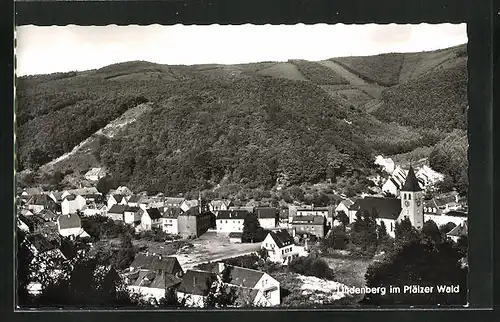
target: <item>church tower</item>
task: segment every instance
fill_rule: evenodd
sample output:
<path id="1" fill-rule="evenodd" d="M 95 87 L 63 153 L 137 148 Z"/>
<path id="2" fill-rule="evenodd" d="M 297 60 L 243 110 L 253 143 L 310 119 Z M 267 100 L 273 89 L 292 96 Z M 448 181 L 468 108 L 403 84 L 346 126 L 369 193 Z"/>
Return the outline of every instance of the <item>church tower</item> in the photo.
<path id="1" fill-rule="evenodd" d="M 420 229 L 423 227 L 424 220 L 423 209 L 423 192 L 420 186 L 415 174 L 411 164 L 404 184 L 400 191 L 401 205 L 402 210 L 399 219 L 402 220 L 406 217 L 408 217 L 415 228 Z"/>

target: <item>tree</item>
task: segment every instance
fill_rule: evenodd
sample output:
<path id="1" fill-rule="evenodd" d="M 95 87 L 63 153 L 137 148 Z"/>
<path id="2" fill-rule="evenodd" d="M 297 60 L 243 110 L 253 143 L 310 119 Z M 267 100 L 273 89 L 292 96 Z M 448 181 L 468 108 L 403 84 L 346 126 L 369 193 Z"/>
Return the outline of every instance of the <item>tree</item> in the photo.
<path id="1" fill-rule="evenodd" d="M 296 273 L 309 276 L 315 276 L 319 278 L 333 279 L 334 276 L 333 271 L 325 260 L 321 258 L 317 258 L 314 256 L 310 255 L 306 257 L 299 257 L 292 260 L 288 266 L 289 270 Z"/>
<path id="2" fill-rule="evenodd" d="M 257 253 L 261 259 L 263 259 L 265 261 L 267 260 L 269 256 L 268 251 L 264 248 L 260 248 L 257 252 Z"/>
<path id="3" fill-rule="evenodd" d="M 441 233 L 442 234 L 446 234 L 451 231 L 451 230 L 457 226 L 456 224 L 452 222 L 449 222 L 445 224 L 440 226 L 439 229 Z"/>
<path id="4" fill-rule="evenodd" d="M 30 264 L 33 255 L 24 242 L 27 235 L 20 229 L 16 229 L 16 233 L 17 249 L 16 256 L 17 260 L 16 264 L 17 292 L 17 304 L 22 307 L 30 305 L 32 301 L 32 297 L 28 290 L 28 286 L 30 282 Z"/>
<path id="5" fill-rule="evenodd" d="M 440 244 L 424 243 L 419 240 L 411 240 L 381 261 L 373 263 L 368 269 L 365 277 L 367 287 L 381 287 L 396 286 L 401 288 L 401 292 L 388 292 L 384 295 L 378 294 L 366 294 L 363 303 L 373 305 L 389 305 L 393 304 L 404 305 L 452 305 L 465 304 L 467 292 L 467 268 L 462 268 L 460 261 L 462 254 L 451 242 L 444 242 Z M 403 292 L 403 287 L 413 285 L 434 287 L 434 291 L 430 293 L 417 293 Z M 459 294 L 440 293 L 436 290 L 436 285 L 459 285 Z"/>
<path id="6" fill-rule="evenodd" d="M 338 212 L 336 217 L 334 218 L 341 223 L 345 231 L 346 226 L 349 224 L 349 218 L 345 212 L 343 211 L 339 211 L 341 212 Z"/>
<path id="7" fill-rule="evenodd" d="M 427 220 L 424 224 L 422 228 L 422 237 L 424 241 L 424 242 L 428 242 L 439 243 L 442 241 L 442 236 L 435 222 L 431 220 Z"/>
<path id="8" fill-rule="evenodd" d="M 96 188 L 102 195 L 106 195 L 111 189 L 115 189 L 119 186 L 117 182 L 114 178 L 109 176 L 105 176 L 105 177 L 99 179 L 96 185 Z"/>
<path id="9" fill-rule="evenodd" d="M 405 218 L 400 222 L 396 222 L 395 227 L 395 237 L 396 245 L 400 246 L 405 244 L 416 240 L 420 240 L 421 234 L 413 227 L 409 218 Z"/>
<path id="10" fill-rule="evenodd" d="M 360 250 L 362 254 L 370 256 L 374 254 L 376 249 L 377 243 L 377 226 L 375 218 L 376 218 L 376 212 L 374 211 L 371 213 L 367 211 L 363 211 L 362 213 L 357 212 L 356 218 L 353 224 L 351 234 L 351 240 L 353 244 L 357 246 Z"/>
<path id="11" fill-rule="evenodd" d="M 243 226 L 242 237 L 241 236 L 242 243 L 248 243 L 248 242 L 252 243 L 258 241 L 258 237 L 259 232 L 261 229 L 260 223 L 256 215 L 252 214 L 253 213 L 249 213 L 245 215 L 244 220 Z"/>
<path id="12" fill-rule="evenodd" d="M 132 237 L 129 233 L 125 233 L 127 234 L 122 235 L 120 243 L 120 249 L 115 260 L 115 265 L 117 269 L 122 270 L 129 267 L 134 259 L 135 255 L 135 251 L 134 247 L 132 243 Z"/>

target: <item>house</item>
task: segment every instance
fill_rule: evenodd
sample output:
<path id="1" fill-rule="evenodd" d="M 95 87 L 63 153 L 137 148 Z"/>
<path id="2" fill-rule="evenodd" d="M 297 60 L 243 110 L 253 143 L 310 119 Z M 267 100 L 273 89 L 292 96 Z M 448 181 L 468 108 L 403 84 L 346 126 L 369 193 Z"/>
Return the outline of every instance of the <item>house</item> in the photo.
<path id="1" fill-rule="evenodd" d="M 159 273 L 162 272 L 166 274 L 170 274 L 175 276 L 180 277 L 184 274 L 184 272 L 176 257 L 171 257 L 163 256 L 147 252 L 148 253 L 138 253 L 135 257 L 133 261 L 130 266 L 130 271 L 137 270 L 144 270 L 155 271 Z"/>
<path id="2" fill-rule="evenodd" d="M 143 211 L 142 210 L 142 215 L 140 218 L 141 224 L 141 229 L 145 231 L 154 229 L 155 228 L 160 228 L 162 224 L 162 215 L 158 208 L 150 208 Z"/>
<path id="3" fill-rule="evenodd" d="M 455 226 L 452 230 L 447 233 L 446 236 L 455 242 L 458 242 L 459 238 L 463 236 L 467 236 L 468 232 L 468 226 L 467 221 L 465 221 L 459 225 Z"/>
<path id="4" fill-rule="evenodd" d="M 59 234 L 64 237 L 73 237 L 71 238 L 80 237 L 90 237 L 83 229 L 82 230 L 80 217 L 75 213 L 70 214 L 66 214 L 60 215 L 57 219 L 57 223 Z"/>
<path id="5" fill-rule="evenodd" d="M 230 243 L 241 243 L 242 233 L 240 232 L 232 232 L 228 235 Z"/>
<path id="6" fill-rule="evenodd" d="M 231 205 L 231 201 L 230 200 L 226 200 L 222 199 L 224 200 L 212 200 L 209 204 L 209 210 L 217 216 L 219 211 L 222 210 L 228 210 Z"/>
<path id="7" fill-rule="evenodd" d="M 63 199 L 61 203 L 61 211 L 63 215 L 68 214 L 75 213 L 79 211 L 83 210 L 86 205 L 86 199 L 80 195 L 79 195 L 68 194 L 63 197 Z"/>
<path id="8" fill-rule="evenodd" d="M 107 217 L 108 217 L 116 222 L 123 222 L 124 220 L 124 216 L 125 210 L 127 206 L 125 205 L 119 204 L 115 204 L 109 209 L 107 213 Z"/>
<path id="9" fill-rule="evenodd" d="M 17 217 L 17 227 L 21 230 L 28 233 L 30 232 L 30 228 L 27 223 L 28 221 L 25 216 L 19 215 Z"/>
<path id="10" fill-rule="evenodd" d="M 185 300 L 185 305 L 192 307 L 204 307 L 205 301 L 211 290 L 217 286 L 220 282 L 220 280 L 215 272 L 209 272 L 198 270 L 191 270 L 186 271 L 182 278 L 182 281 L 177 290 L 177 299 L 181 301 Z"/>
<path id="11" fill-rule="evenodd" d="M 330 207 L 315 207 L 312 204 L 311 208 L 297 208 L 296 212 L 296 216 L 321 216 L 325 218 L 327 223 L 331 226 L 333 225 L 333 218 L 334 208 Z"/>
<path id="12" fill-rule="evenodd" d="M 36 214 L 43 210 L 44 209 L 49 209 L 55 211 L 57 207 L 56 206 L 55 202 L 47 195 L 41 194 L 43 195 L 34 195 L 30 197 L 26 204 L 29 210 Z"/>
<path id="13" fill-rule="evenodd" d="M 416 172 L 416 177 L 422 182 L 424 187 L 428 187 L 432 186 L 441 181 L 444 179 L 444 175 L 435 171 L 426 165 L 424 165 Z"/>
<path id="14" fill-rule="evenodd" d="M 200 204 L 199 200 L 183 200 L 181 204 L 180 203 L 180 208 L 185 212 L 194 207 L 199 207 L 200 205 Z"/>
<path id="15" fill-rule="evenodd" d="M 346 215 L 350 214 L 349 213 L 349 209 L 354 203 L 355 202 L 350 199 L 344 199 L 338 204 L 334 211 L 336 216 L 337 216 L 342 212 Z"/>
<path id="16" fill-rule="evenodd" d="M 63 192 L 57 191 L 51 191 L 48 196 L 57 204 L 59 204 L 61 203 L 63 199 L 62 194 L 63 196 Z"/>
<path id="17" fill-rule="evenodd" d="M 251 206 L 230 206 L 229 209 L 230 210 L 246 211 L 250 213 L 253 213 L 255 207 Z"/>
<path id="18" fill-rule="evenodd" d="M 103 169 L 105 168 L 92 168 L 84 175 L 85 179 L 86 179 L 90 181 L 97 181 L 102 178 L 106 176 L 106 171 Z"/>
<path id="19" fill-rule="evenodd" d="M 178 218 L 182 211 L 180 208 L 172 207 L 168 207 L 165 211 L 162 217 L 162 230 L 167 233 L 174 235 L 176 235 L 179 233 L 178 226 Z"/>
<path id="20" fill-rule="evenodd" d="M 107 205 L 108 209 L 111 209 L 113 205 L 127 205 L 126 195 L 118 194 L 113 194 L 108 197 Z"/>
<path id="21" fill-rule="evenodd" d="M 407 177 L 407 172 L 399 166 L 398 165 L 392 173 L 391 177 L 384 183 L 382 187 L 382 191 L 387 194 L 389 194 L 393 196 L 398 196 L 399 191 L 402 187 L 405 181 L 406 175 Z"/>
<path id="22" fill-rule="evenodd" d="M 289 218 L 289 208 L 281 208 L 279 211 L 279 216 L 278 227 L 283 228 L 288 228 Z"/>
<path id="23" fill-rule="evenodd" d="M 181 284 L 182 280 L 181 278 L 171 275 L 165 274 L 159 274 L 154 271 L 138 270 L 127 274 L 127 287 L 131 293 L 137 294 L 143 298 L 150 301 L 154 300 L 158 303 L 161 299 L 166 297 L 167 292 L 174 292 L 175 288 Z"/>
<path id="24" fill-rule="evenodd" d="M 216 223 L 217 233 L 243 232 L 243 226 L 244 220 L 246 216 L 252 214 L 245 210 L 220 210 L 216 219 Z"/>
<path id="25" fill-rule="evenodd" d="M 136 195 L 134 195 L 127 197 L 127 202 L 129 206 L 134 207 L 139 207 L 140 204 L 142 199 L 143 199 L 143 196 L 135 194 Z"/>
<path id="26" fill-rule="evenodd" d="M 238 302 L 239 306 L 250 305 L 258 307 L 265 307 L 276 306 L 280 304 L 280 283 L 265 272 L 246 268 L 218 263 L 213 270 L 221 279 L 225 285 L 232 287 L 233 286 L 237 287 Z M 245 290 L 251 290 L 257 292 L 245 292 Z"/>
<path id="27" fill-rule="evenodd" d="M 178 230 L 178 234 L 184 238 L 195 238 L 200 236 L 204 234 L 210 227 L 211 223 L 212 213 L 208 211 L 202 212 L 197 207 L 193 207 L 187 211 L 180 214 L 177 219 Z"/>
<path id="28" fill-rule="evenodd" d="M 325 235 L 325 228 L 326 220 L 324 216 L 318 215 L 305 215 L 301 216 L 294 216 L 291 225 L 294 233 L 298 235 L 313 235 L 319 238 L 323 238 Z"/>
<path id="29" fill-rule="evenodd" d="M 165 202 L 165 207 L 173 207 L 180 208 L 181 205 L 185 199 L 183 198 L 166 198 L 164 204 Z"/>
<path id="30" fill-rule="evenodd" d="M 83 209 L 83 215 L 86 216 L 95 216 L 99 215 L 102 216 L 106 216 L 107 214 L 108 209 L 106 205 L 102 204 L 89 204 L 91 205 L 87 205 L 87 207 Z"/>
<path id="31" fill-rule="evenodd" d="M 127 224 L 131 224 L 131 225 L 137 222 L 141 221 L 144 211 L 138 207 L 132 207 L 128 205 L 126 205 L 124 211 L 124 222 Z"/>
<path id="32" fill-rule="evenodd" d="M 22 215 L 27 217 L 32 216 L 35 214 L 31 211 L 27 209 L 21 209 L 20 208 L 19 213 Z"/>
<path id="33" fill-rule="evenodd" d="M 58 215 L 52 211 L 48 209 L 43 209 L 39 214 L 38 212 L 38 216 L 42 217 L 45 221 L 51 221 L 55 222 L 57 219 Z"/>
<path id="34" fill-rule="evenodd" d="M 292 236 L 285 229 L 281 229 L 281 230 L 269 232 L 264 240 L 261 245 L 261 248 L 267 250 L 269 258 L 271 261 L 284 264 L 288 264 L 292 259 L 299 257 L 299 255 L 295 247 L 294 241 Z"/>
<path id="35" fill-rule="evenodd" d="M 461 209 L 461 205 L 459 202 L 459 194 L 455 191 L 445 194 L 443 194 L 434 198 L 433 199 L 433 203 L 437 209 L 441 211 L 444 214 L 450 211 L 457 210 Z"/>
<path id="36" fill-rule="evenodd" d="M 261 227 L 265 229 L 269 229 L 276 228 L 279 218 L 279 213 L 277 208 L 271 207 L 260 207 L 254 209 L 254 213 L 255 213 L 259 221 Z"/>
<path id="37" fill-rule="evenodd" d="M 163 209 L 165 206 L 165 200 L 163 197 L 159 196 L 148 197 L 142 196 L 138 204 L 140 208 L 144 210 L 150 208 L 154 208 Z M 130 200 L 134 201 L 135 197 Z"/>

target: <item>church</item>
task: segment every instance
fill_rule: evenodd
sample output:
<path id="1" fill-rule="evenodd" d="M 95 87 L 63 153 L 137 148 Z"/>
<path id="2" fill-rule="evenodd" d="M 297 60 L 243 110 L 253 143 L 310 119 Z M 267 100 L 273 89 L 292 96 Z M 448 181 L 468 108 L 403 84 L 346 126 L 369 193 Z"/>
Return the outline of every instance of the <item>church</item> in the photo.
<path id="1" fill-rule="evenodd" d="M 377 224 L 379 225 L 384 222 L 388 234 L 393 237 L 395 236 L 395 224 L 408 217 L 413 226 L 418 229 L 423 228 L 424 218 L 424 208 L 423 201 L 424 193 L 415 174 L 412 165 L 410 167 L 404 183 L 400 191 L 399 198 L 375 197 L 366 197 L 362 199 L 358 199 L 354 204 L 349 207 L 349 221 L 352 223 L 356 218 L 356 214 L 360 211 L 376 212 L 377 216 Z"/>

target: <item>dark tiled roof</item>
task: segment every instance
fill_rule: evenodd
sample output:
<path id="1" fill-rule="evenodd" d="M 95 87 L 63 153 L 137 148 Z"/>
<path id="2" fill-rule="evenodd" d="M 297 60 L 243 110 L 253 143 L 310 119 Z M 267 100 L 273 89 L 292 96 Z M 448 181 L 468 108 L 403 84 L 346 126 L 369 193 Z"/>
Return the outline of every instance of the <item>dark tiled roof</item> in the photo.
<path id="1" fill-rule="evenodd" d="M 175 257 L 167 257 L 156 255 L 150 254 L 138 253 L 135 258 L 130 267 L 151 270 L 161 270 L 165 273 L 171 274 L 175 273 L 174 271 L 175 267 L 180 265 Z"/>
<path id="2" fill-rule="evenodd" d="M 53 192 L 52 193 L 52 194 L 57 201 L 61 201 L 62 200 L 62 196 L 63 192 L 55 191 Z"/>
<path id="3" fill-rule="evenodd" d="M 433 199 L 437 206 L 440 207 L 446 206 L 447 204 L 456 203 L 456 197 L 452 195 L 447 195 L 449 196 L 437 197 Z"/>
<path id="4" fill-rule="evenodd" d="M 181 208 L 177 207 L 169 207 L 165 210 L 164 215 L 164 217 L 169 218 L 177 218 L 182 212 Z"/>
<path id="5" fill-rule="evenodd" d="M 177 291 L 187 294 L 199 295 L 203 296 L 207 296 L 213 283 L 217 281 L 217 277 L 215 273 L 211 272 L 202 271 L 194 270 L 188 270 L 184 275 L 181 283 Z"/>
<path id="6" fill-rule="evenodd" d="M 276 216 L 278 212 L 277 208 L 271 207 L 258 207 L 260 208 L 255 208 L 254 211 L 256 214 L 258 218 L 263 218 L 261 219 L 268 218 L 276 218 Z"/>
<path id="7" fill-rule="evenodd" d="M 269 232 L 269 233 L 279 248 L 290 245 L 294 243 L 293 237 L 289 234 L 287 230 L 281 229 L 281 230 Z"/>
<path id="8" fill-rule="evenodd" d="M 189 209 L 185 212 L 180 214 L 182 215 L 181 216 L 183 215 L 188 216 L 196 216 L 200 215 L 200 213 L 198 207 L 193 207 Z"/>
<path id="9" fill-rule="evenodd" d="M 43 189 L 39 187 L 34 187 L 36 188 L 28 188 L 23 190 L 23 192 L 25 192 L 29 195 L 38 195 L 43 193 L 44 191 Z"/>
<path id="10" fill-rule="evenodd" d="M 181 283 L 182 279 L 174 276 L 170 274 L 158 274 L 152 271 L 138 271 L 136 276 L 134 276 L 134 280 L 130 283 L 130 285 L 146 287 L 153 288 L 163 289 L 177 285 Z"/>
<path id="11" fill-rule="evenodd" d="M 467 217 L 468 216 L 467 213 L 460 211 L 450 211 L 445 214 L 447 216 L 463 217 Z"/>
<path id="12" fill-rule="evenodd" d="M 138 195 L 133 195 L 129 198 L 128 202 L 131 203 L 138 203 L 142 198 L 142 196 Z"/>
<path id="13" fill-rule="evenodd" d="M 357 200 L 350 208 L 350 210 L 363 211 L 367 211 L 371 213 L 374 209 L 377 211 L 379 218 L 396 220 L 401 212 L 401 203 L 400 199 L 396 198 L 369 197 L 368 197 Z"/>
<path id="14" fill-rule="evenodd" d="M 228 237 L 231 238 L 240 238 L 242 237 L 242 233 L 238 232 L 233 232 L 229 233 Z"/>
<path id="15" fill-rule="evenodd" d="M 417 179 L 412 166 L 410 166 L 405 182 L 402 188 L 401 187 L 401 191 L 409 191 L 411 192 L 422 191 L 421 187 L 420 187 L 418 179 Z"/>
<path id="16" fill-rule="evenodd" d="M 165 204 L 171 205 L 175 204 L 180 206 L 180 204 L 186 199 L 182 198 L 166 198 L 165 200 Z"/>
<path id="17" fill-rule="evenodd" d="M 76 196 L 72 194 L 68 194 L 70 195 L 66 195 L 63 199 L 64 200 L 72 201 L 76 199 Z"/>
<path id="18" fill-rule="evenodd" d="M 43 209 L 38 215 L 42 217 L 44 219 L 48 221 L 51 221 L 56 219 L 57 217 L 57 215 L 52 211 L 48 209 Z"/>
<path id="19" fill-rule="evenodd" d="M 324 217 L 322 216 L 295 216 L 294 218 L 293 216 L 292 224 L 306 224 L 319 225 L 323 225 L 324 223 Z"/>
<path id="20" fill-rule="evenodd" d="M 447 236 L 454 236 L 458 237 L 469 234 L 468 233 L 468 231 L 467 222 L 463 222 L 465 223 L 459 225 L 455 227 L 449 232 L 448 231 Z"/>
<path id="21" fill-rule="evenodd" d="M 126 207 L 125 205 L 125 210 L 123 211 L 128 212 L 132 212 L 134 213 L 140 210 L 140 208 L 138 207 L 132 207 L 127 205 Z"/>
<path id="22" fill-rule="evenodd" d="M 236 266 L 226 265 L 224 267 L 228 268 L 230 273 L 229 277 L 230 279 L 227 283 L 243 287 L 253 288 L 255 286 L 265 273 L 261 271 L 254 270 Z M 214 269 L 214 272 L 221 276 L 223 271 L 219 270 L 223 267 L 216 265 Z"/>
<path id="23" fill-rule="evenodd" d="M 123 214 L 124 213 L 127 206 L 123 205 L 115 204 L 108 210 L 108 213 L 121 214 Z"/>
<path id="24" fill-rule="evenodd" d="M 74 214 L 66 215 L 60 215 L 57 220 L 59 224 L 59 228 L 62 229 L 81 228 L 81 222 L 80 217 L 75 212 Z"/>
<path id="25" fill-rule="evenodd" d="M 27 204 L 32 205 L 42 205 L 46 206 L 49 204 L 54 202 L 51 198 L 46 195 L 34 195 L 28 200 Z"/>
<path id="26" fill-rule="evenodd" d="M 148 208 L 150 209 L 146 209 L 146 211 L 151 219 L 153 220 L 157 219 L 162 218 L 162 215 L 158 208 Z"/>
<path id="27" fill-rule="evenodd" d="M 120 203 L 125 196 L 126 195 L 118 194 L 114 194 L 113 197 L 116 201 L 118 203 Z"/>
<path id="28" fill-rule="evenodd" d="M 251 213 L 245 210 L 222 210 L 218 212 L 217 220 L 218 219 L 244 219 L 244 217 Z"/>

